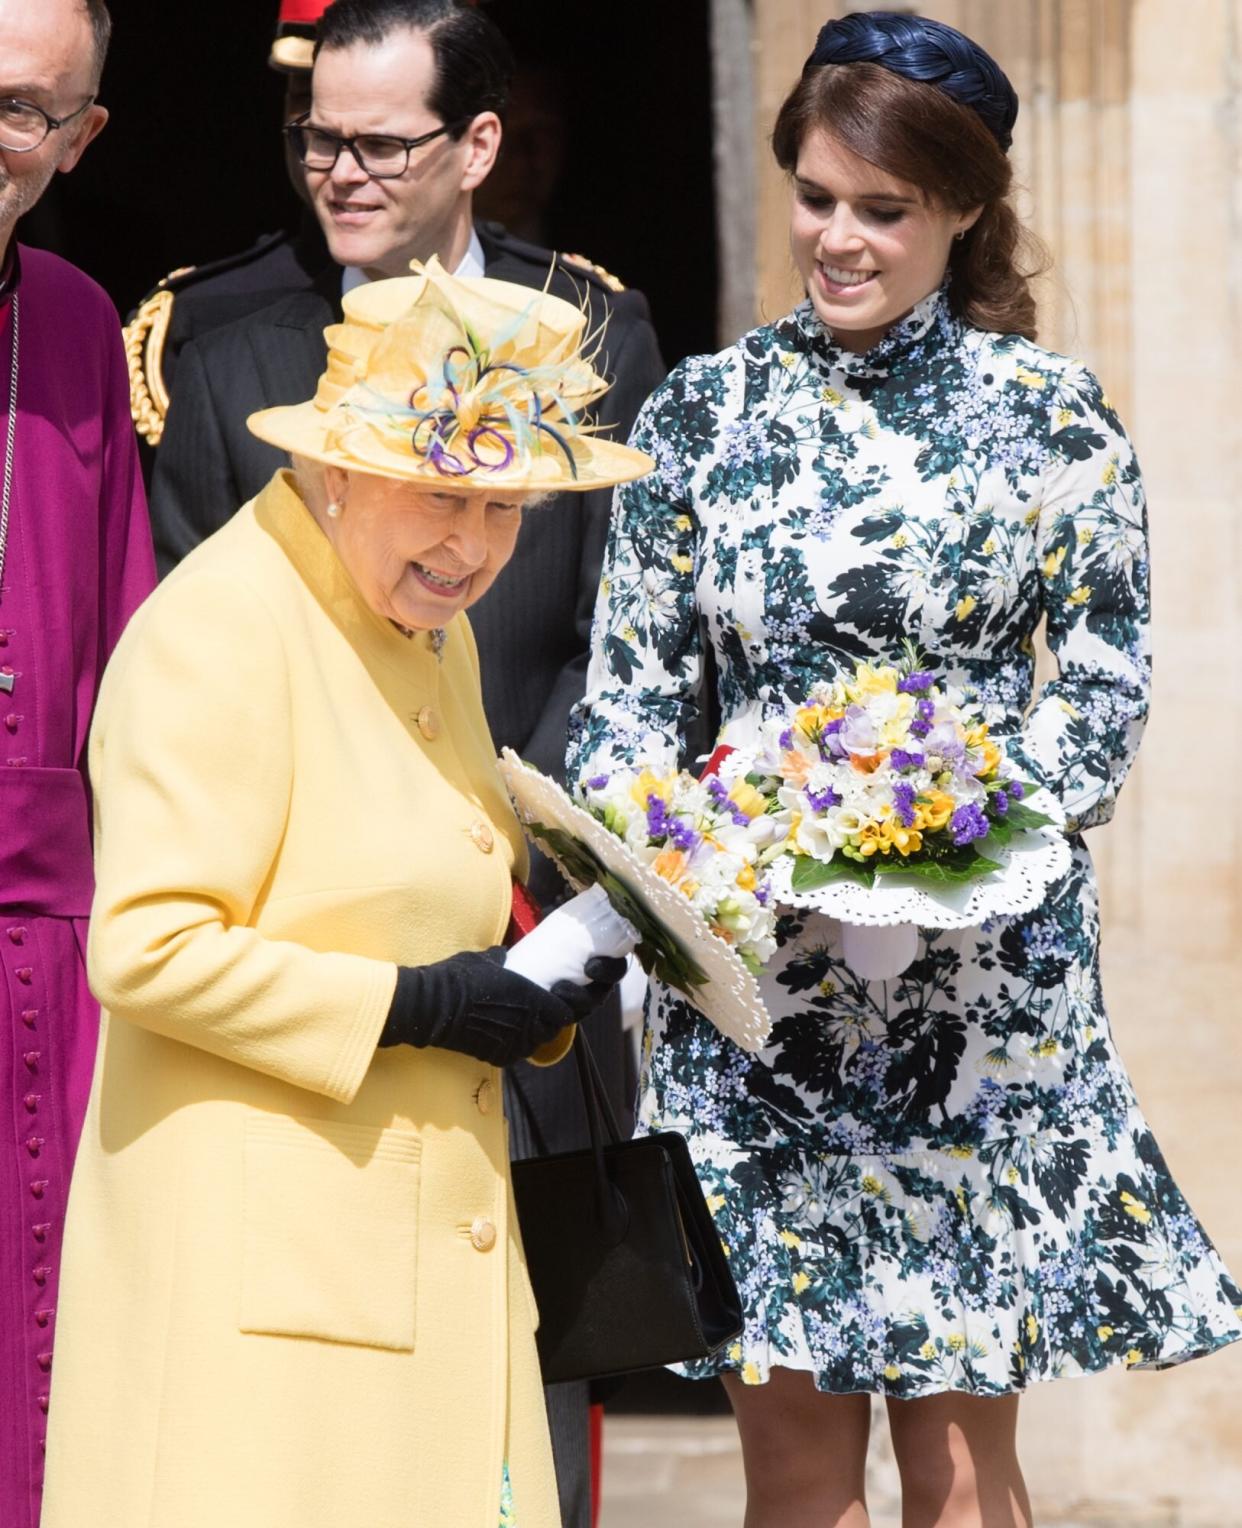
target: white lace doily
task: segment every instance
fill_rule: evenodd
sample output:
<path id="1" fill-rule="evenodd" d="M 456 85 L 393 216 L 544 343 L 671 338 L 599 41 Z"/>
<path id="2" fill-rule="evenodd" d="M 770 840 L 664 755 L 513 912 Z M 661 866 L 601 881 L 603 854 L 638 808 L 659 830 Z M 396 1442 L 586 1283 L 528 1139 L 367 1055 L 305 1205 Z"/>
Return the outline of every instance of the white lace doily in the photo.
<path id="1" fill-rule="evenodd" d="M 794 860 L 786 855 L 773 866 L 768 880 L 773 895 L 782 905 L 821 912 L 844 923 L 873 927 L 910 924 L 925 928 L 960 929 L 975 926 L 993 917 L 1019 915 L 1039 906 L 1049 885 L 1070 869 L 1071 850 L 1064 832 L 1064 813 L 1055 798 L 1043 788 L 1027 796 L 1023 803 L 1051 818 L 1051 824 L 1017 834 L 1007 848 L 1002 868 L 981 880 L 958 885 L 934 886 L 919 878 L 897 874 L 878 876 L 870 889 L 852 881 L 838 881 L 810 891 L 793 891 L 791 883 Z"/>
<path id="2" fill-rule="evenodd" d="M 529 832 L 531 823 L 564 831 L 578 841 L 618 879 L 637 903 L 674 938 L 679 946 L 706 975 L 706 984 L 688 995 L 695 1006 L 728 1038 L 748 1052 L 762 1049 L 772 1024 L 760 994 L 758 983 L 732 947 L 712 932 L 684 896 L 635 858 L 627 846 L 565 793 L 554 781 L 524 763 L 511 749 L 504 749 L 498 763 L 520 821 L 539 848 L 557 863 L 564 877 L 579 891 L 587 884 L 571 874 L 548 845 Z"/>

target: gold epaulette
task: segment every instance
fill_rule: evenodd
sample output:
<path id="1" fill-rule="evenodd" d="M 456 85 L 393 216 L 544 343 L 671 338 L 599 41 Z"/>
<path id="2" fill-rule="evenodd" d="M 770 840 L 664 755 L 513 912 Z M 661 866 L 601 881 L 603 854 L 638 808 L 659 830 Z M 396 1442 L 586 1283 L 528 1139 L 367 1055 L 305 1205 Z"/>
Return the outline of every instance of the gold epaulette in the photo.
<path id="1" fill-rule="evenodd" d="M 569 253 L 562 253 L 560 257 L 565 262 L 590 271 L 611 290 L 615 292 L 621 292 L 626 290 L 625 284 L 617 277 L 600 265 L 579 254 Z"/>
<path id="2" fill-rule="evenodd" d="M 153 447 L 158 446 L 162 435 L 168 408 L 169 395 L 163 376 L 163 353 L 175 298 L 171 285 L 195 267 L 182 267 L 166 276 L 136 310 L 130 323 L 124 326 L 123 333 L 130 388 L 131 412 L 137 433 Z"/>

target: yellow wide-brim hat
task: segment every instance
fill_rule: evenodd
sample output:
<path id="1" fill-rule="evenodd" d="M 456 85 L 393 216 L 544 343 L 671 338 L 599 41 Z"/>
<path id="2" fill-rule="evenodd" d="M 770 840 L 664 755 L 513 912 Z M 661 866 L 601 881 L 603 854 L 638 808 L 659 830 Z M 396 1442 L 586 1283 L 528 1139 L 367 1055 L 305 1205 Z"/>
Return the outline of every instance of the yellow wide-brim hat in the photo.
<path id="1" fill-rule="evenodd" d="M 357 472 L 426 484 L 436 490 L 588 491 L 639 478 L 654 469 L 652 458 L 637 450 L 599 437 L 584 413 L 609 387 L 583 349 L 600 341 L 587 333 L 585 311 L 544 291 L 485 277 L 455 278 L 434 257 L 424 265 L 412 263 L 412 276 L 382 280 L 355 288 L 344 297 L 345 322 L 325 329 L 330 354 L 313 401 L 259 411 L 246 420 L 251 433 L 291 454 Z"/>

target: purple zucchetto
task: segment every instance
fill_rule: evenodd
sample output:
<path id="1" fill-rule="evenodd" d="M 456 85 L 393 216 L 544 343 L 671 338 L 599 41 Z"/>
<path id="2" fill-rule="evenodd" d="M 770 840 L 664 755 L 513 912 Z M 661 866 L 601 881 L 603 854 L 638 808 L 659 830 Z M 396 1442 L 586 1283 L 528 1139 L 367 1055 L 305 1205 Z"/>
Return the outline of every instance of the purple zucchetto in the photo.
<path id="1" fill-rule="evenodd" d="M 977 114 L 1005 152 L 1009 151 L 1018 110 L 1018 96 L 1003 71 L 988 53 L 953 27 L 929 18 L 880 11 L 852 13 L 823 26 L 806 66 L 870 62 L 914 81 L 931 84 Z"/>

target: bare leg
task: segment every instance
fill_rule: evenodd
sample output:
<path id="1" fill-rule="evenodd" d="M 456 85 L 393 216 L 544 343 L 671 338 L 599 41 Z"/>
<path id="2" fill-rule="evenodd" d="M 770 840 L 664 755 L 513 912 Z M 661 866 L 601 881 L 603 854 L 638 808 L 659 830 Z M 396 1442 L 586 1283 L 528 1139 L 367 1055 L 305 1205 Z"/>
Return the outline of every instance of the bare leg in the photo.
<path id="1" fill-rule="evenodd" d="M 870 1423 L 869 1395 L 827 1395 L 816 1391 L 810 1374 L 777 1368 L 763 1386 L 745 1386 L 736 1375 L 726 1375 L 723 1380 L 739 1426 L 747 1487 L 746 1528 L 865 1528 L 869 1521 L 865 1503 L 865 1462 Z"/>
<path id="2" fill-rule="evenodd" d="M 904 1528 L 1032 1528 L 1031 1508 L 1016 1453 L 1017 1395 L 991 1398 L 949 1393 L 911 1401 L 889 1400 L 887 1410 L 902 1484 Z"/>

